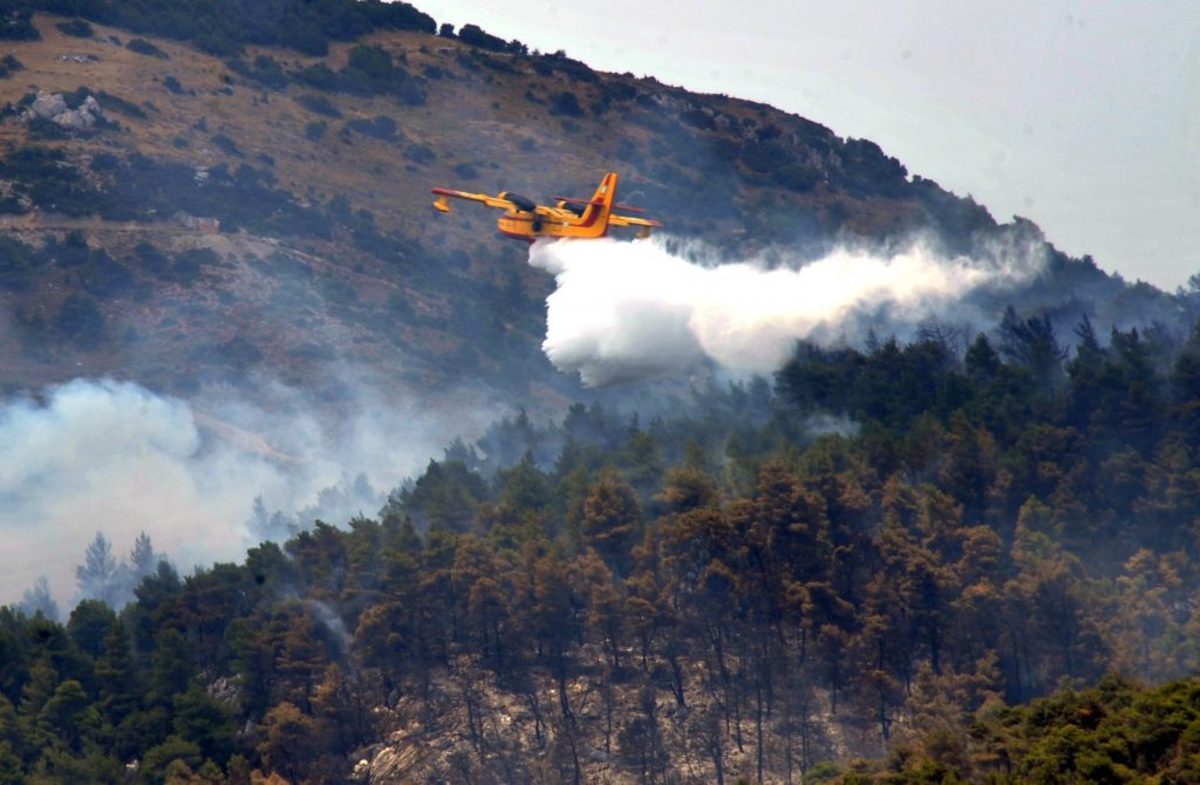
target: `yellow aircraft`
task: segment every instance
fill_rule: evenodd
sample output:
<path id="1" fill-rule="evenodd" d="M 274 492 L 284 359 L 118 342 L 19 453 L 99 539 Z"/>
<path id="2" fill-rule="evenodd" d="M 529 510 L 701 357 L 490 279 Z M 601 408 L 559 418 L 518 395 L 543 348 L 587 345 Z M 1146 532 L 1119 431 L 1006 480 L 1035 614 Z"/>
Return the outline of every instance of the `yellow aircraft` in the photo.
<path id="1" fill-rule="evenodd" d="M 606 236 L 610 226 L 635 226 L 640 228 L 638 238 L 648 237 L 652 229 L 663 226 L 659 221 L 616 214 L 614 209 L 641 213 L 639 208 L 614 203 L 618 176 L 616 172 L 608 172 L 589 201 L 557 196 L 553 206 L 539 205 L 527 198 L 511 192 L 502 192 L 495 196 L 438 188 L 431 191 L 439 197 L 432 205 L 441 212 L 451 212 L 449 197 L 481 202 L 487 206 L 506 210 L 497 222 L 498 230 L 506 236 L 531 241 L 540 237 L 597 238 Z"/>

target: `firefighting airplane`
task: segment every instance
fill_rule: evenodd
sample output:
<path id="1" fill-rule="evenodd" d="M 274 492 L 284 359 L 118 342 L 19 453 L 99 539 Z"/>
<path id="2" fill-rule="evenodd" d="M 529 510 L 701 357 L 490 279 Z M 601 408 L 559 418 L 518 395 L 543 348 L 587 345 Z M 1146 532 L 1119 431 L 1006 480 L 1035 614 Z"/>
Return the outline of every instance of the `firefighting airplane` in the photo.
<path id="1" fill-rule="evenodd" d="M 481 202 L 486 206 L 506 210 L 497 222 L 498 230 L 506 236 L 531 241 L 539 237 L 598 238 L 606 236 L 609 226 L 640 226 L 638 238 L 648 237 L 652 229 L 663 226 L 659 221 L 616 214 L 613 209 L 634 212 L 643 212 L 638 208 L 615 203 L 618 174 L 608 171 L 590 200 L 556 197 L 554 206 L 538 205 L 528 198 L 511 192 L 502 192 L 495 196 L 438 188 L 431 191 L 439 197 L 432 205 L 441 212 L 451 212 L 449 197 Z"/>

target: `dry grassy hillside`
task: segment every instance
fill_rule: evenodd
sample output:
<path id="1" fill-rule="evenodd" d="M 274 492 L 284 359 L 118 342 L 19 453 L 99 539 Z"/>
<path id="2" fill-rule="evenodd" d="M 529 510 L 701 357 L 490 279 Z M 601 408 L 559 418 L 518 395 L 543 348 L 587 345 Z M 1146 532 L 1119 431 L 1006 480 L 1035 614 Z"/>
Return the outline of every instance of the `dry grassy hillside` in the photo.
<path id="1" fill-rule="evenodd" d="M 621 198 L 641 204 L 678 235 L 698 237 L 742 259 L 772 245 L 814 255 L 840 236 L 877 243 L 928 230 L 956 251 L 1003 231 L 982 208 L 908 172 L 869 141 L 841 139 L 816 123 L 765 106 L 722 96 L 701 96 L 630 75 L 599 74 L 562 55 L 494 53 L 426 33 L 387 32 L 332 46 L 320 59 L 281 49 L 250 48 L 227 61 L 178 43 L 93 24 L 88 37 L 64 34 L 69 19 L 39 13 L 33 20 L 43 40 L 6 42 L 0 50 L 24 66 L 0 82 L 0 104 L 11 107 L 0 125 L 1 197 L 9 197 L 0 219 L 7 236 L 35 248 L 14 284 L 0 287 L 0 316 L 10 327 L 0 338 L 0 385 L 23 388 L 82 374 L 112 373 L 185 394 L 213 381 L 240 383 L 257 370 L 309 388 L 350 372 L 416 390 L 472 389 L 484 396 L 564 400 L 578 384 L 555 373 L 540 354 L 544 298 L 552 282 L 526 266 L 524 246 L 498 238 L 492 212 L 468 204 L 446 217 L 431 210 L 429 188 L 438 185 L 491 192 L 506 189 L 543 199 L 557 193 L 588 194 L 604 170 L 622 173 Z M 38 91 L 96 98 L 115 125 L 81 134 L 23 118 Z M 91 258 L 62 252 L 67 241 L 90 246 Z"/>

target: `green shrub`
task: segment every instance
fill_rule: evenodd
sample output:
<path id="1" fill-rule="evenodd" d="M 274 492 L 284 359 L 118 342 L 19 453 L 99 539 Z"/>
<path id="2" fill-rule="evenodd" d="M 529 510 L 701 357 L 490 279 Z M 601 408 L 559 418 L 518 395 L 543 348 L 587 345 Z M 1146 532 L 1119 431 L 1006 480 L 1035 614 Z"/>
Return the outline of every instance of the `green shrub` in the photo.
<path id="1" fill-rule="evenodd" d="M 227 154 L 237 157 L 244 157 L 243 153 L 233 139 L 224 134 L 219 133 L 211 137 L 210 141 L 221 150 Z"/>
<path id="2" fill-rule="evenodd" d="M 317 63 L 291 75 L 294 79 L 316 89 L 327 91 L 336 91 L 340 83 L 339 75 L 322 63 Z"/>
<path id="3" fill-rule="evenodd" d="M 400 85 L 398 89 L 399 96 L 404 103 L 409 106 L 419 106 L 426 104 L 426 97 L 425 93 L 416 80 L 410 79 L 406 79 Z"/>
<path id="4" fill-rule="evenodd" d="M 625 82 L 609 81 L 604 84 L 602 89 L 605 97 L 612 101 L 623 101 L 635 99 L 638 94 L 637 88 Z"/>
<path id="5" fill-rule="evenodd" d="M 258 82 L 271 89 L 281 90 L 286 87 L 290 80 L 289 75 L 275 59 L 266 55 L 258 55 L 252 65 L 240 59 L 227 60 L 226 65 L 230 70 L 248 79 Z"/>
<path id="6" fill-rule="evenodd" d="M 212 250 L 205 248 L 187 250 L 175 256 L 170 268 L 171 277 L 185 287 L 190 286 L 202 276 L 206 268 L 217 266 L 221 263 L 220 257 Z"/>
<path id="7" fill-rule="evenodd" d="M 0 175 L 5 179 L 16 181 L 37 206 L 44 210 L 78 216 L 94 214 L 102 202 L 101 194 L 81 178 L 76 168 L 67 161 L 65 153 L 61 150 L 36 146 L 15 149 L 0 165 Z M 53 123 L 46 123 L 61 132 Z"/>
<path id="8" fill-rule="evenodd" d="M 126 293 L 133 284 L 133 276 L 126 267 L 114 259 L 104 250 L 98 250 L 91 253 L 89 261 L 81 271 L 81 276 L 85 290 L 101 298 L 112 298 Z"/>
<path id="9" fill-rule="evenodd" d="M 107 152 L 102 152 L 94 155 L 91 161 L 90 166 L 93 171 L 100 172 L 111 172 L 116 171 L 120 164 L 120 160 L 115 154 Z"/>
<path id="10" fill-rule="evenodd" d="M 343 114 L 324 95 L 311 94 L 303 94 L 295 98 L 296 102 L 308 110 L 318 114 L 333 118 L 340 118 Z"/>
<path id="11" fill-rule="evenodd" d="M 694 108 L 685 111 L 680 114 L 680 120 L 685 123 L 699 129 L 707 131 L 712 131 L 716 129 L 716 124 L 714 118 L 699 108 Z"/>
<path id="12" fill-rule="evenodd" d="M 6 79 L 11 77 L 13 73 L 24 69 L 23 65 L 13 54 L 6 54 L 0 61 L 0 79 Z"/>
<path id="13" fill-rule="evenodd" d="M 356 118 L 346 123 L 346 129 L 386 141 L 393 141 L 397 139 L 398 126 L 393 119 L 385 116 L 378 116 L 372 119 Z"/>
<path id="14" fill-rule="evenodd" d="M 806 165 L 798 163 L 793 163 L 780 168 L 775 175 L 776 183 L 785 188 L 800 193 L 805 193 L 812 190 L 820 180 L 820 175 L 816 170 Z"/>
<path id="15" fill-rule="evenodd" d="M 162 59 L 170 59 L 168 54 L 152 43 L 141 38 L 133 38 L 126 44 L 126 48 L 131 51 L 142 55 L 154 57 Z"/>
<path id="16" fill-rule="evenodd" d="M 5 236 L 0 236 L 0 290 L 22 290 L 28 288 L 34 269 L 40 264 L 41 258 L 36 249 L 13 238 Z"/>
<path id="17" fill-rule="evenodd" d="M 563 90 L 551 98 L 550 109 L 551 114 L 577 118 L 584 116 L 584 111 L 580 105 L 576 95 L 572 92 Z"/>
<path id="18" fill-rule="evenodd" d="M 70 135 L 66 130 L 52 121 L 41 117 L 34 117 L 26 124 L 31 137 L 39 140 L 52 141 L 58 141 L 67 139 Z"/>
<path id="19" fill-rule="evenodd" d="M 96 300 L 89 295 L 81 294 L 72 294 L 66 298 L 54 322 L 55 327 L 80 348 L 94 349 L 104 341 L 106 329 L 106 319 Z"/>
<path id="20" fill-rule="evenodd" d="M 103 90 L 99 90 L 91 93 L 105 110 L 113 110 L 134 118 L 144 119 L 148 116 L 141 107 L 132 102 Z"/>
<path id="21" fill-rule="evenodd" d="M 306 137 L 310 140 L 315 141 L 320 140 L 324 135 L 327 129 L 327 125 L 323 120 L 306 123 L 304 132 Z"/>
<path id="22" fill-rule="evenodd" d="M 61 32 L 68 36 L 80 38 L 92 38 L 94 35 L 94 30 L 87 22 L 80 19 L 75 19 L 65 22 L 58 23 L 56 26 Z"/>
<path id="23" fill-rule="evenodd" d="M 357 45 L 351 49 L 348 61 L 348 68 L 358 71 L 369 78 L 384 81 L 392 77 L 394 67 L 391 55 L 381 47 L 377 46 Z"/>
<path id="24" fill-rule="evenodd" d="M 743 164 L 753 171 L 761 173 L 768 173 L 785 165 L 791 161 L 791 155 L 781 144 L 774 142 L 755 142 L 744 145 L 741 150 L 739 156 Z"/>
<path id="25" fill-rule="evenodd" d="M 490 34 L 473 24 L 466 24 L 461 27 L 458 34 L 458 38 L 469 45 L 495 52 L 503 52 L 508 50 L 508 43 L 503 39 Z"/>
<path id="26" fill-rule="evenodd" d="M 555 71 L 568 77 L 571 81 L 593 83 L 599 82 L 599 78 L 595 72 L 583 62 L 568 57 L 564 51 L 560 50 L 552 54 L 544 55 L 534 62 L 537 70 L 539 62 L 548 72 Z"/>
<path id="27" fill-rule="evenodd" d="M 0 14 L 0 39 L 7 40 L 37 40 L 41 38 L 40 33 L 32 23 L 32 11 L 28 8 L 12 8 L 13 3 L 4 3 L 4 12 Z"/>
<path id="28" fill-rule="evenodd" d="M 405 150 L 405 157 L 414 162 L 423 165 L 433 162 L 436 158 L 435 152 L 427 146 L 422 144 L 412 144 Z"/>
<path id="29" fill-rule="evenodd" d="M 280 64 L 272 57 L 265 55 L 258 55 L 254 61 L 254 78 L 270 87 L 281 89 L 288 84 L 289 78 Z"/>

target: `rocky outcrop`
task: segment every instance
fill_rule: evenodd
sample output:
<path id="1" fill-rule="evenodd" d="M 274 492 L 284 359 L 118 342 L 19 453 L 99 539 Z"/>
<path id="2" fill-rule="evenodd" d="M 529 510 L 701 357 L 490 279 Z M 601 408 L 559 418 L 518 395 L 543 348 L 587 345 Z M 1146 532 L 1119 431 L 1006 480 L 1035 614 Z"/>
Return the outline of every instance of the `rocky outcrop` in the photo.
<path id="1" fill-rule="evenodd" d="M 63 95 L 40 90 L 25 115 L 27 120 L 38 119 L 50 121 L 65 129 L 75 131 L 88 131 L 100 124 L 107 123 L 109 119 L 94 96 L 87 96 L 79 106 L 72 110 Z"/>

